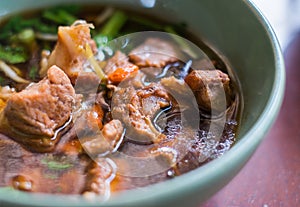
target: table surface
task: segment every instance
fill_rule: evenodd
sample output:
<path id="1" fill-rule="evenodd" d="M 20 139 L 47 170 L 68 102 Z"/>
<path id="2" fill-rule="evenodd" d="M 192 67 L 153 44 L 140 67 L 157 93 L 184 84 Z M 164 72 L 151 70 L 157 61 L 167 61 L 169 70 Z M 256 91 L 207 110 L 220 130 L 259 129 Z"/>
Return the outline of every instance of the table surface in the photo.
<path id="1" fill-rule="evenodd" d="M 282 107 L 277 120 L 268 134 L 251 159 L 237 176 L 226 186 L 213 197 L 204 204 L 203 207 L 247 207 L 251 206 L 256 207 L 293 207 L 300 206 L 300 95 L 299 91 L 300 87 L 300 32 L 285 50 L 284 53 L 286 68 L 287 78 L 285 95 Z"/>

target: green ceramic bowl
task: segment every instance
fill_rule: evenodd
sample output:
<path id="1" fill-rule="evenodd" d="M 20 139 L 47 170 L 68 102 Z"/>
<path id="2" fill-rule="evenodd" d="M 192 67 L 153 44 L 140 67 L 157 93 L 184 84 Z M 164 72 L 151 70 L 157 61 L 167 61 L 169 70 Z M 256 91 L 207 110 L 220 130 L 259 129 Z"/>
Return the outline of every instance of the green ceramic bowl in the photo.
<path id="1" fill-rule="evenodd" d="M 0 1 L 0 17 L 23 10 L 39 8 L 63 2 L 73 2 L 101 4 L 114 4 L 122 7 L 126 7 L 173 21 L 182 21 L 187 22 L 193 33 L 202 37 L 229 59 L 241 84 L 244 101 L 244 108 L 237 143 L 223 156 L 195 170 L 171 180 L 150 186 L 143 189 L 134 190 L 115 195 L 105 203 L 88 202 L 81 197 L 38 194 L 30 194 L 2 189 L 0 191 L 0 206 L 112 206 L 152 206 L 161 207 L 170 206 L 174 207 L 191 206 L 197 206 L 218 191 L 232 179 L 246 163 L 262 140 L 274 121 L 280 108 L 284 90 L 285 79 L 284 64 L 279 45 L 272 28 L 260 12 L 249 0 L 232 0 L 228 1 L 212 0 L 157 0 L 153 8 L 144 8 L 139 0 L 88 0 L 84 1 L 60 0 L 43 1 L 29 0 L 10 0 L 8 1 Z"/>

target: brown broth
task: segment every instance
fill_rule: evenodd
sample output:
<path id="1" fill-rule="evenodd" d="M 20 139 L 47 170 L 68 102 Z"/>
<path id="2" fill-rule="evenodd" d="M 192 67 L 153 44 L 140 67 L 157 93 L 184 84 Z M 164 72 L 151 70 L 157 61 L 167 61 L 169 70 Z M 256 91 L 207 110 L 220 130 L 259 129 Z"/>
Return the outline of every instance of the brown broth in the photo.
<path id="1" fill-rule="evenodd" d="M 75 194 L 79 194 L 83 192 L 87 172 L 87 167 L 92 161 L 84 152 L 73 131 L 69 130 L 63 137 L 53 153 L 34 153 L 26 150 L 16 142 L 4 135 L 0 135 L 0 177 L 0 187 L 7 186 L 13 186 L 17 189 L 26 191 L 52 193 Z M 201 120 L 199 129 L 193 139 L 189 150 L 183 158 L 176 165 L 157 174 L 146 177 L 134 177 L 118 174 L 111 184 L 111 191 L 118 191 L 142 187 L 169 179 L 173 179 L 175 177 L 199 167 L 208 162 L 220 156 L 228 151 L 235 142 L 239 123 L 239 118 L 241 113 L 242 99 L 239 88 L 239 84 L 236 77 L 231 77 L 233 81 L 232 86 L 235 95 L 233 103 L 230 109 L 227 113 L 227 118 L 221 140 L 215 140 L 213 135 L 208 132 L 211 121 L 206 114 L 199 113 Z M 222 59 L 218 53 L 198 38 L 183 29 L 179 33 L 199 46 L 208 56 L 211 60 L 215 61 L 216 67 L 224 72 L 233 71 L 227 61 Z M 128 141 L 125 136 L 125 140 L 118 151 L 136 157 L 147 154 L 148 150 L 156 146 L 154 144 L 142 145 Z M 31 66 L 38 66 L 41 58 L 40 53 L 43 48 L 39 47 L 35 50 L 33 58 L 29 61 L 23 64 L 16 65 L 22 72 L 22 77 L 30 80 L 36 82 L 41 79 L 37 77 L 31 80 L 29 75 Z M 181 127 L 178 120 L 181 119 L 177 116 L 172 116 L 168 121 L 167 126 L 163 132 L 168 138 L 167 142 L 172 142 Z M 133 29 L 138 31 L 145 30 L 153 30 L 153 28 L 141 25 L 133 21 L 129 20 L 124 27 L 127 28 L 120 31 L 120 35 L 132 32 Z M 83 12 L 79 12 L 79 17 L 85 19 L 90 20 L 100 12 L 103 8 L 88 7 L 83 9 Z M 3 80 L 0 85 L 9 85 L 20 91 L 27 85 L 17 83 L 6 78 L 2 72 L 0 76 Z M 40 11 L 26 12 L 21 15 L 28 18 L 40 15 Z M 161 23 L 161 20 L 135 13 L 130 12 L 131 15 L 140 16 L 147 18 L 156 23 Z M 26 187 L 20 187 L 20 182 L 27 185 L 30 181 L 31 185 L 29 191 Z M 46 46 L 53 49 L 55 43 L 50 41 Z M 38 41 L 38 45 L 46 45 L 44 41 Z M 106 117 L 109 117 L 109 112 L 106 112 Z M 122 163 L 125 165 L 130 165 L 130 163 Z M 4 20 L 2 27 L 6 22 Z M 184 136 L 190 136 L 189 133 Z M 170 23 L 164 22 L 166 25 Z"/>

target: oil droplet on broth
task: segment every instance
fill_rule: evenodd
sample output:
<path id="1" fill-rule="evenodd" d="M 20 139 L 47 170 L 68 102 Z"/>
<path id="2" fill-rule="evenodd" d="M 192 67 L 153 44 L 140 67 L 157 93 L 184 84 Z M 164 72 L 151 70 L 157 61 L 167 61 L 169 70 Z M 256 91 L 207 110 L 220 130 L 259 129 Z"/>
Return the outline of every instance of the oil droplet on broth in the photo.
<path id="1" fill-rule="evenodd" d="M 167 171 L 167 175 L 170 179 L 171 178 L 175 177 L 176 173 L 175 173 L 174 169 L 171 169 Z"/>
<path id="2" fill-rule="evenodd" d="M 12 178 L 12 185 L 15 189 L 25 191 L 32 191 L 33 185 L 33 181 L 27 177 L 22 175 L 18 175 Z"/>

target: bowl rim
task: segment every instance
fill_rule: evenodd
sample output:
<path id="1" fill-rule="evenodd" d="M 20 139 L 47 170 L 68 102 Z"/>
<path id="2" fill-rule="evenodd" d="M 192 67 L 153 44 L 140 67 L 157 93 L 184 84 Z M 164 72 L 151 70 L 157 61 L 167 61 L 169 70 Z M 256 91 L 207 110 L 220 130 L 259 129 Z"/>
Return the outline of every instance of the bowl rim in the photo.
<path id="1" fill-rule="evenodd" d="M 275 62 L 275 75 L 271 93 L 267 103 L 263 111 L 258 119 L 244 136 L 227 152 L 221 157 L 210 162 L 199 168 L 182 175 L 177 178 L 154 184 L 144 189 L 136 189 L 124 192 L 118 193 L 108 200 L 102 203 L 98 203 L 90 202 L 81 196 L 67 195 L 58 195 L 34 193 L 34 195 L 14 190 L 8 190 L 4 188 L 0 188 L 0 204 L 3 202 L 19 205 L 38 206 L 43 206 L 40 201 L 37 205 L 35 198 L 37 195 L 37 200 L 42 201 L 45 206 L 63 206 L 68 200 L 68 205 L 77 206 L 95 206 L 96 204 L 99 206 L 120 206 L 133 205 L 139 203 L 145 203 L 153 201 L 157 199 L 168 199 L 180 194 L 187 186 L 191 189 L 195 189 L 199 186 L 198 179 L 202 180 L 206 177 L 214 177 L 216 171 L 221 170 L 224 164 L 230 164 L 231 160 L 235 160 L 236 155 L 253 148 L 254 149 L 262 140 L 274 122 L 279 112 L 283 99 L 285 84 L 285 70 L 284 61 L 279 43 L 275 34 L 270 24 L 256 5 L 250 0 L 242 0 L 256 17 L 260 24 L 262 25 L 266 32 L 273 50 Z M 253 134 L 256 134 L 257 139 L 253 139 Z M 71 197 L 70 201 L 65 197 Z"/>

